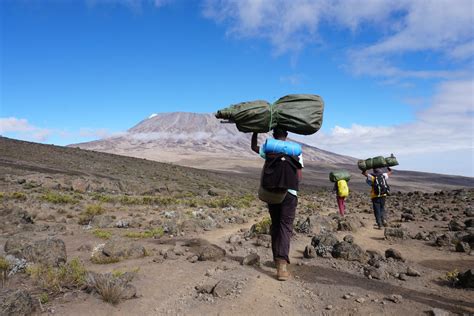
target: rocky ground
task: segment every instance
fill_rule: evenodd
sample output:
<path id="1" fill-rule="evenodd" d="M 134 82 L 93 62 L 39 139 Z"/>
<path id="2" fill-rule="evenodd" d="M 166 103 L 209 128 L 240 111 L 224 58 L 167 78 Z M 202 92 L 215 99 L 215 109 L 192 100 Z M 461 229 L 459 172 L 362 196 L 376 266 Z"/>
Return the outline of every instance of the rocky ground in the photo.
<path id="1" fill-rule="evenodd" d="M 352 192 L 347 201 L 347 215 L 343 218 L 337 215 L 335 196 L 326 188 L 305 185 L 300 195 L 291 253 L 291 279 L 286 282 L 277 282 L 271 255 L 268 217 L 265 206 L 254 194 L 255 180 L 251 177 L 206 172 L 135 159 L 70 149 L 47 156 L 51 149 L 39 145 L 32 152 L 45 153 L 38 158 L 22 146 L 22 155 L 15 156 L 16 149 L 12 147 L 0 157 L 0 236 L 1 314 L 112 315 L 258 314 L 325 315 L 445 315 L 474 313 L 474 266 L 473 189 L 442 190 L 433 192 L 407 191 L 395 192 L 387 199 L 388 225 L 383 230 L 375 229 L 368 192 Z"/>

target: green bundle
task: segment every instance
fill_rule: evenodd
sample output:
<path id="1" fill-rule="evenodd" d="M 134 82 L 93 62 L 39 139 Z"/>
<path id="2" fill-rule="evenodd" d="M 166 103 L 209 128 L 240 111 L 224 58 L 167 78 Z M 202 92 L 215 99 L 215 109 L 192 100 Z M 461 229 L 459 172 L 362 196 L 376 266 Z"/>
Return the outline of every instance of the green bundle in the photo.
<path id="1" fill-rule="evenodd" d="M 324 102 L 320 96 L 308 94 L 296 94 L 284 96 L 278 100 L 272 105 L 265 101 L 242 102 L 220 110 L 214 115 L 219 119 L 224 119 L 236 124 L 239 131 L 244 132 L 251 132 L 264 133 L 268 132 L 277 126 L 294 133 L 304 135 L 308 135 L 316 133 L 320 128 L 322 124 L 324 106 Z"/>
<path id="2" fill-rule="evenodd" d="M 332 182 L 337 182 L 340 180 L 344 180 L 349 181 L 351 177 L 351 174 L 346 170 L 339 170 L 335 171 L 331 171 L 329 174 L 329 180 Z"/>
<path id="3" fill-rule="evenodd" d="M 396 158 L 392 153 L 390 157 L 386 157 L 385 159 L 386 161 L 386 165 L 389 167 L 395 166 L 399 165 L 399 164 Z"/>
<path id="4" fill-rule="evenodd" d="M 395 156 L 393 154 L 389 157 L 384 158 L 383 156 L 378 156 L 373 158 L 369 158 L 364 160 L 359 160 L 358 163 L 358 168 L 362 171 L 364 171 L 375 168 L 390 167 L 398 165 L 398 162 Z"/>

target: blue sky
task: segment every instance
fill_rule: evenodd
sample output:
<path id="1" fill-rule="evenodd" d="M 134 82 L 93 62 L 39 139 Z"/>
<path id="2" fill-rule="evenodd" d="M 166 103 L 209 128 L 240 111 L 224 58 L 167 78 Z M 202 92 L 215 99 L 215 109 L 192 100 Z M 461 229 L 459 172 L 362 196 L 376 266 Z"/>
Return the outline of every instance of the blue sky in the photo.
<path id="1" fill-rule="evenodd" d="M 303 140 L 321 148 L 362 158 L 394 152 L 404 162 L 401 168 L 473 176 L 473 118 L 474 98 L 473 75 L 474 38 L 473 1 L 422 0 L 418 1 L 365 0 L 355 1 L 263 0 L 196 1 L 174 0 L 98 0 L 70 1 L 6 0 L 1 2 L 1 73 L 0 134 L 9 137 L 63 145 L 106 137 L 126 130 L 153 113 L 179 111 L 209 113 L 233 103 L 258 99 L 273 101 L 289 93 L 312 93 L 321 95 L 326 103 L 323 130 Z M 429 163 L 425 157 L 438 157 Z"/>

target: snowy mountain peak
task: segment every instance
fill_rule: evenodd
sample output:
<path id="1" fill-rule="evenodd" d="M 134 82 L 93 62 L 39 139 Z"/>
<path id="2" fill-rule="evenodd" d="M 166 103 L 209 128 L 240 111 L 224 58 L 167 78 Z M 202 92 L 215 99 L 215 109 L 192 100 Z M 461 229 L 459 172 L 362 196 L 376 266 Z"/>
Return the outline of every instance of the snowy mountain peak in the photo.
<path id="1" fill-rule="evenodd" d="M 154 113 L 152 114 L 147 118 L 150 119 L 157 116 L 159 114 Z"/>

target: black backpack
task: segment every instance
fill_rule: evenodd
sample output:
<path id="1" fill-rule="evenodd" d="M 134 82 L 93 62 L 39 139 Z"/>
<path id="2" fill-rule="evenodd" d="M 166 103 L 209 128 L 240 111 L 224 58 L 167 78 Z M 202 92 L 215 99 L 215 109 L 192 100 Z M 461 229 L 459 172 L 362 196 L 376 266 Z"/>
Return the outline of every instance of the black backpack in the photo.
<path id="1" fill-rule="evenodd" d="M 379 196 L 388 195 L 390 194 L 390 188 L 385 178 L 382 173 L 382 175 L 378 175 L 374 176 L 374 178 L 373 187 L 375 195 Z"/>

